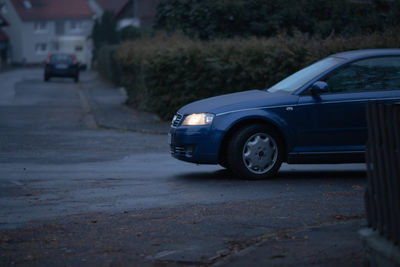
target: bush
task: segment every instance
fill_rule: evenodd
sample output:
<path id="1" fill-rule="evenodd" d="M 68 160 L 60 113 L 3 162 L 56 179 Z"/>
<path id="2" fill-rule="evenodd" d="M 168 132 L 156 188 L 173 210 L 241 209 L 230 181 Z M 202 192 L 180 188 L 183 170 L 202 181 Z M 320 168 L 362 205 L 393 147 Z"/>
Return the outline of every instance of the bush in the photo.
<path id="1" fill-rule="evenodd" d="M 387 31 L 383 33 L 375 33 L 364 36 L 360 35 L 350 38 L 330 37 L 323 39 L 310 38 L 306 35 L 298 32 L 290 36 L 283 34 L 267 39 L 254 38 L 244 39 L 217 40 L 208 42 L 198 41 L 175 35 L 170 37 L 162 36 L 138 40 L 120 45 L 115 51 L 115 59 L 119 67 L 121 82 L 126 89 L 129 97 L 128 102 L 135 107 L 157 113 L 162 119 L 170 119 L 180 107 L 190 102 L 207 97 L 234 92 L 258 88 L 262 89 L 270 86 L 294 72 L 316 61 L 333 53 L 348 50 L 368 48 L 398 47 L 400 43 L 400 31 Z"/>

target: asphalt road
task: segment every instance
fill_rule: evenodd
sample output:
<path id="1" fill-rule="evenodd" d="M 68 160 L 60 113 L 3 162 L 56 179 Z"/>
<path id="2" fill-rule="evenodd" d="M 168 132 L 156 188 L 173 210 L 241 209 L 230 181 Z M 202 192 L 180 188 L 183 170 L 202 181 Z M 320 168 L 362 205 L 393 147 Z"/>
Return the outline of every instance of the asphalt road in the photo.
<path id="1" fill-rule="evenodd" d="M 0 75 L 0 266 L 121 266 L 144 265 L 275 265 L 361 265 L 363 261 L 360 241 L 356 232 L 365 225 L 363 198 L 365 183 L 365 166 L 361 164 L 337 165 L 284 165 L 276 178 L 264 181 L 250 181 L 234 178 L 220 166 L 199 166 L 177 161 L 169 156 L 166 135 L 152 129 L 164 129 L 165 123 L 145 119 L 148 114 L 137 113 L 122 120 L 124 108 L 117 89 L 102 88 L 94 73 L 83 73 L 80 85 L 68 79 L 54 79 L 47 83 L 42 82 L 42 70 L 14 70 Z M 135 129 L 118 127 L 118 122 L 127 120 Z M 111 127 L 104 127 L 109 119 Z"/>

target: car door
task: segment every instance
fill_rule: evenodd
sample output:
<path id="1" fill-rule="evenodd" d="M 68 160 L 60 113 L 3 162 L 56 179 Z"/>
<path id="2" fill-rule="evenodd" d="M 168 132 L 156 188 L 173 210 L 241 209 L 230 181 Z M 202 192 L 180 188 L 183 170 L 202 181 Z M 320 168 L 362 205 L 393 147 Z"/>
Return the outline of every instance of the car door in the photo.
<path id="1" fill-rule="evenodd" d="M 297 144 L 295 152 L 339 152 L 364 151 L 367 138 L 366 109 L 366 102 L 373 100 L 388 103 L 396 101 L 400 101 L 400 57 L 395 57 L 377 57 L 359 60 L 341 67 L 328 74 L 320 80 L 325 81 L 329 87 L 329 91 L 319 95 L 313 95 L 306 90 L 300 97 L 297 109 L 297 114 L 301 114 L 302 118 L 299 118 L 299 122 L 297 132 Z"/>

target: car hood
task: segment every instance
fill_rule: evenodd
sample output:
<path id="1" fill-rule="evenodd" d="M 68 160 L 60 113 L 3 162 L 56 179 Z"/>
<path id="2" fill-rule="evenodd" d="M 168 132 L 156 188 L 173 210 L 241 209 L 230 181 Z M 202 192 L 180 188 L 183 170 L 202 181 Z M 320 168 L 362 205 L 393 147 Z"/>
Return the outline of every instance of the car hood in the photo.
<path id="1" fill-rule="evenodd" d="M 262 90 L 250 90 L 247 91 L 223 95 L 209 98 L 191 103 L 181 108 L 178 112 L 184 115 L 194 113 L 208 112 L 209 113 L 218 114 L 238 110 L 273 106 L 290 105 L 297 104 L 298 96 L 285 93 L 272 93 Z"/>

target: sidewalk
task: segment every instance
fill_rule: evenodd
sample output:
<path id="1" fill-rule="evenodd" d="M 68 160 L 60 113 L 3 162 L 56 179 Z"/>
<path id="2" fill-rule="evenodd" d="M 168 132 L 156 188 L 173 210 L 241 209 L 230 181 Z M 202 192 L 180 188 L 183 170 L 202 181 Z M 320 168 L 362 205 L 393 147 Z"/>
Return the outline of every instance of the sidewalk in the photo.
<path id="1" fill-rule="evenodd" d="M 95 121 L 98 127 L 146 133 L 153 134 L 167 134 L 171 123 L 160 120 L 155 114 L 136 110 L 124 104 L 127 98 L 126 91 L 122 88 L 114 88 L 101 80 L 95 72 L 90 72 L 85 72 L 81 79 L 80 88 L 86 98 Z"/>

